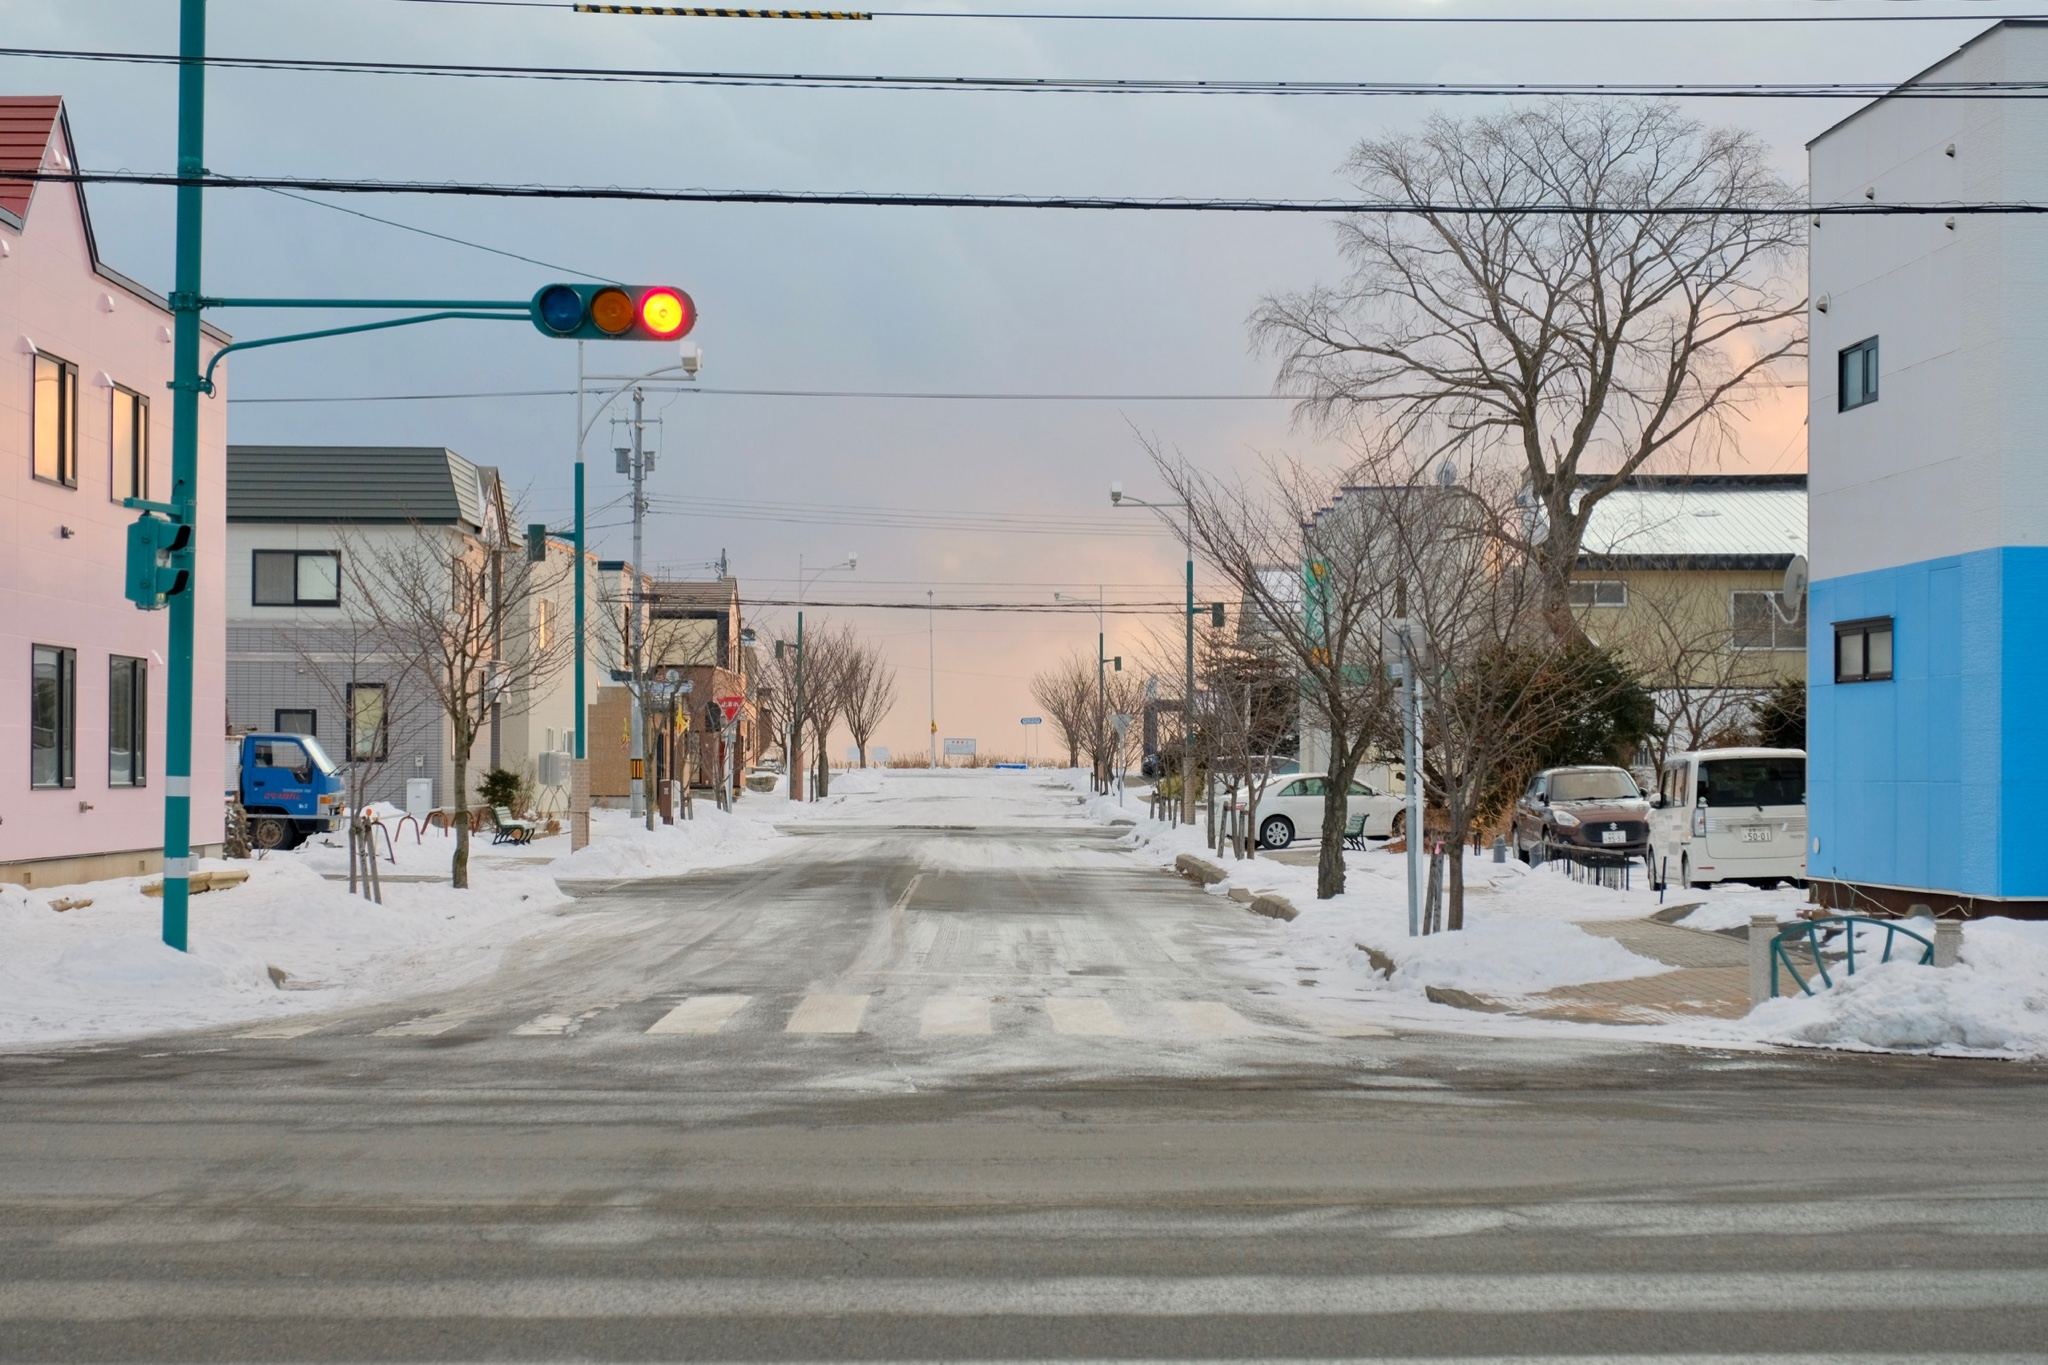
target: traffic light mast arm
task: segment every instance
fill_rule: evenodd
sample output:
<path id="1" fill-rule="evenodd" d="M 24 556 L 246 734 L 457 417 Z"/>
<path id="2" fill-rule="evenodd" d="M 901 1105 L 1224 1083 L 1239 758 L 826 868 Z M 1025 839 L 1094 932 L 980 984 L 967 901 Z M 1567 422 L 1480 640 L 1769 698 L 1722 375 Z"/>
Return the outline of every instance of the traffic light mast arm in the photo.
<path id="1" fill-rule="evenodd" d="M 435 321 L 459 319 L 516 321 L 525 322 L 529 320 L 525 304 L 519 304 L 519 313 L 454 310 L 427 313 L 416 316 L 231 343 L 214 352 L 199 383 L 199 391 L 210 395 L 214 391 L 212 377 L 215 368 L 225 356 L 232 352 L 290 343 L 406 326 Z M 359 306 L 393 307 L 406 305 L 393 303 L 374 303 Z"/>

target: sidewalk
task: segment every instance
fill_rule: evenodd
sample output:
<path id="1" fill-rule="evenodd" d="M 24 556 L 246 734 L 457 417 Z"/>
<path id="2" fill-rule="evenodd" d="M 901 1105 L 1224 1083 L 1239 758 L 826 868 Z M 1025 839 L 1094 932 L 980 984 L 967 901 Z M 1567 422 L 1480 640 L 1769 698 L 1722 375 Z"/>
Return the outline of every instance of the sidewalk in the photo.
<path id="1" fill-rule="evenodd" d="M 1519 1011 L 1532 1017 L 1589 1023 L 1650 1024 L 1685 1017 L 1737 1018 L 1749 1012 L 1748 948 L 1745 942 L 1722 934 L 1643 920 L 1579 921 L 1581 931 L 1615 940 L 1632 952 L 1680 969 L 1652 976 L 1558 988 L 1530 998 Z"/>

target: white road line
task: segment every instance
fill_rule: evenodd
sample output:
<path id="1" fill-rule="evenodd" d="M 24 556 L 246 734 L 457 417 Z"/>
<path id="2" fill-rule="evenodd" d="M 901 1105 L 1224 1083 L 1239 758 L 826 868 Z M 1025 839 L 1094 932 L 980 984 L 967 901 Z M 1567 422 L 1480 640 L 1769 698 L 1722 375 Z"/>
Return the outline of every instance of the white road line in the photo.
<path id="1" fill-rule="evenodd" d="M 325 1026 L 325 1021 L 295 1022 L 272 1024 L 232 1035 L 239 1039 L 264 1040 L 282 1040 L 298 1038 L 313 1032 Z"/>
<path id="2" fill-rule="evenodd" d="M 810 1279 L 579 1277 L 334 1282 L 18 1279 L 0 1283 L 0 1322 L 235 1318 L 253 1320 L 555 1319 L 570 1320 L 765 1317 L 803 1318 L 874 1314 L 963 1318 L 992 1316 L 1193 1319 L 1242 1315 L 1352 1317 L 1431 1313 L 1471 1317 L 1624 1312 L 1752 1316 L 1776 1312 L 2007 1313 L 2048 1309 L 2048 1270 L 1909 1270 L 1777 1272 L 1302 1275 L 877 1278 L 854 1276 Z"/>
<path id="3" fill-rule="evenodd" d="M 1107 1002 L 1093 997 L 1066 998 L 1052 997 L 1043 1002 L 1055 1032 L 1073 1036 L 1123 1036 L 1127 1031 Z"/>
<path id="4" fill-rule="evenodd" d="M 982 997 L 947 996 L 930 999 L 922 1006 L 920 1033 L 925 1036 L 989 1035 L 992 1031 L 990 999 Z"/>
<path id="5" fill-rule="evenodd" d="M 687 999 L 646 1030 L 647 1034 L 716 1034 L 753 999 L 749 995 L 706 995 Z"/>
<path id="6" fill-rule="evenodd" d="M 831 1034 L 850 1034 L 859 1032 L 868 997 L 863 995 L 814 994 L 805 997 L 789 1017 L 785 1029 L 788 1033 Z"/>
<path id="7" fill-rule="evenodd" d="M 610 1003 L 572 1014 L 556 1013 L 543 1014 L 512 1030 L 513 1036 L 567 1036 L 575 1034 L 584 1022 L 612 1008 Z"/>
<path id="8" fill-rule="evenodd" d="M 1256 1035 L 1260 1029 L 1228 1006 L 1219 1002 L 1195 1001 L 1166 1001 L 1167 1008 L 1185 1028 L 1208 1037 L 1244 1037 Z"/>
<path id="9" fill-rule="evenodd" d="M 473 1016 L 468 1012 L 448 1011 L 404 1021 L 375 1031 L 372 1036 L 385 1037 L 432 1037 L 445 1033 L 465 1023 Z"/>

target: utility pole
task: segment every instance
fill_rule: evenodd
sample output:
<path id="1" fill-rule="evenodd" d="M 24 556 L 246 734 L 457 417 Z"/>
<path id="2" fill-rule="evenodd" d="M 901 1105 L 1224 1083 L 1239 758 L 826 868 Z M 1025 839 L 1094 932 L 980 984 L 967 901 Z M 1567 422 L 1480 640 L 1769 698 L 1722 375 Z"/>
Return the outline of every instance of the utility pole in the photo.
<path id="1" fill-rule="evenodd" d="M 643 491 L 648 462 L 644 445 L 644 392 L 638 385 L 632 390 L 633 414 L 631 425 L 630 469 L 633 505 L 632 541 L 633 547 L 629 585 L 629 667 L 631 671 L 631 814 L 644 819 L 647 828 L 653 828 L 653 806 L 648 800 L 645 772 L 645 725 L 642 606 L 643 550 L 643 522 L 647 505 Z"/>
<path id="2" fill-rule="evenodd" d="M 574 701 L 572 715 L 574 721 L 570 809 L 570 829 L 572 853 L 589 845 L 589 775 L 585 733 L 588 726 L 588 696 L 586 676 L 585 451 L 585 362 L 584 341 L 577 340 L 578 377 L 574 474 L 574 525 L 571 539 L 573 548 Z"/>
<path id="3" fill-rule="evenodd" d="M 1192 546 L 1192 509 L 1187 503 L 1159 504 L 1125 496 L 1121 483 L 1112 483 L 1110 493 L 1112 506 L 1130 505 L 1150 509 L 1172 524 L 1166 513 L 1175 508 L 1181 509 L 1185 517 L 1180 528 L 1186 552 L 1184 620 L 1185 659 L 1182 738 L 1183 756 L 1180 808 L 1180 823 L 1192 826 L 1195 822 L 1194 773 L 1194 708 L 1195 686 L 1194 651 L 1195 629 L 1194 564 Z"/>
<path id="4" fill-rule="evenodd" d="M 206 0 L 181 1 L 176 216 L 173 351 L 172 505 L 175 519 L 196 532 L 201 329 L 202 201 Z M 196 573 L 169 600 L 165 770 L 162 940 L 173 949 L 187 950 L 189 900 L 194 646 Z M 188 572 L 196 568 L 196 553 L 189 538 L 179 554 Z"/>
<path id="5" fill-rule="evenodd" d="M 936 724 L 935 675 L 935 595 L 933 590 L 928 589 L 928 657 L 930 768 L 938 768 L 937 758 L 938 728 Z"/>
<path id="6" fill-rule="evenodd" d="M 1422 756 L 1422 700 L 1418 676 L 1420 660 L 1411 620 L 1404 617 L 1399 623 L 1402 677 L 1401 710 L 1403 728 L 1406 816 L 1407 899 L 1410 937 L 1420 936 L 1424 844 Z"/>

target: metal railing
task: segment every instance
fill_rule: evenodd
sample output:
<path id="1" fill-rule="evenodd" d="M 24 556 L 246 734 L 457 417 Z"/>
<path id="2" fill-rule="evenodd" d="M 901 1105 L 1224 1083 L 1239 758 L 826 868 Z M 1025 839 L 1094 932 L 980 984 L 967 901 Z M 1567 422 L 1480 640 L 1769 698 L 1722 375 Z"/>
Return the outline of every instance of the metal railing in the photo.
<path id="1" fill-rule="evenodd" d="M 1800 987 L 1803 995 L 1813 996 L 1812 978 L 1802 975 L 1787 948 L 1788 940 L 1802 943 L 1811 960 L 1814 973 L 1826 988 L 1835 984 L 1827 968 L 1830 959 L 1842 964 L 1844 977 L 1855 974 L 1857 957 L 1856 940 L 1859 928 L 1866 927 L 1884 932 L 1884 946 L 1878 962 L 1891 962 L 1897 939 L 1902 936 L 1922 946 L 1919 965 L 1935 965 L 1936 956 L 1934 942 L 1894 921 L 1860 916 L 1834 916 L 1788 925 L 1773 938 L 1771 948 L 1770 987 L 1773 999 L 1778 995 L 1780 964 Z M 1841 954 L 1831 955 L 1824 950 L 1839 936 L 1846 946 Z"/>

